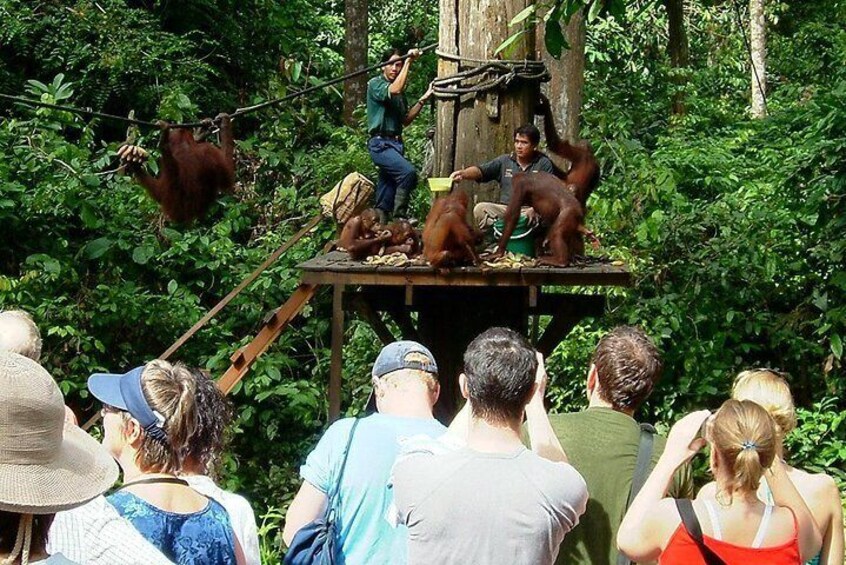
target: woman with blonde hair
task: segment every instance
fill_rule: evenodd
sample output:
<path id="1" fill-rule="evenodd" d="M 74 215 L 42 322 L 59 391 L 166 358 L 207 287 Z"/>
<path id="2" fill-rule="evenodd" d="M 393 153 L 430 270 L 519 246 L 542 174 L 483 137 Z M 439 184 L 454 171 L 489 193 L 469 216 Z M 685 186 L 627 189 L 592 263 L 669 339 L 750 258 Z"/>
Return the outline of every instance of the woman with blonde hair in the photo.
<path id="1" fill-rule="evenodd" d="M 778 440 L 774 422 L 767 412 L 754 402 L 727 400 L 709 421 L 709 411 L 694 412 L 679 420 L 670 431 L 664 452 L 623 519 L 617 538 L 618 548 L 634 562 L 658 560 L 661 565 L 737 564 L 798 565 L 817 553 L 821 542 L 811 514 L 787 476 L 787 469 L 776 456 Z M 690 459 L 706 444 L 711 446 L 710 467 L 721 495 L 719 506 L 704 501 L 674 500 L 664 496 L 677 468 Z M 763 504 L 756 494 L 761 477 L 766 475 L 772 490 L 774 504 Z"/>
<path id="2" fill-rule="evenodd" d="M 181 468 L 182 455 L 197 426 L 196 383 L 194 375 L 184 366 L 157 360 L 123 374 L 95 374 L 88 379 L 88 388 L 92 395 L 103 403 L 104 445 L 117 461 L 124 474 L 124 485 L 107 499 L 123 517 L 130 521 L 143 536 L 177 564 L 229 565 L 243 562 L 243 555 L 234 536 L 229 516 L 219 503 L 198 493 L 176 474 Z"/>
<path id="3" fill-rule="evenodd" d="M 839 490 L 831 477 L 823 473 L 814 474 L 786 465 L 787 474 L 807 505 L 822 535 L 822 551 L 807 561 L 808 565 L 842 565 L 844 561 L 844 541 L 843 514 Z M 740 373 L 735 380 L 732 390 L 732 398 L 736 400 L 749 400 L 762 406 L 772 417 L 776 425 L 777 439 L 776 456 L 783 461 L 786 457 L 782 440 L 796 427 L 796 418 L 793 398 L 788 384 L 782 374 L 770 369 L 752 369 Z M 717 483 L 710 483 L 702 488 L 698 495 L 698 499 L 709 500 L 718 496 Z M 758 497 L 763 502 L 772 504 L 772 495 L 766 477 L 758 487 Z"/>

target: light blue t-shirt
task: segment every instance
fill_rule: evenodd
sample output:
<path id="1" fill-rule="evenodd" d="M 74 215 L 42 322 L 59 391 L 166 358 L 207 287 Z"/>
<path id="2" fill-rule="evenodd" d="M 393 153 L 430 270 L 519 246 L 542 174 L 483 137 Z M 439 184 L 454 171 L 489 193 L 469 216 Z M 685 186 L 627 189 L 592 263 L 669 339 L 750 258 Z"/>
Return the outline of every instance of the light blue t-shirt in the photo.
<path id="1" fill-rule="evenodd" d="M 447 429 L 435 419 L 404 418 L 379 414 L 374 414 L 360 420 L 355 432 L 340 487 L 338 521 L 342 562 L 351 565 L 404 564 L 407 556 L 407 531 L 404 526 L 392 527 L 385 517 L 394 495 L 387 487 L 392 468 L 403 441 L 413 436 L 426 435 L 434 438 L 443 434 Z M 340 470 L 344 451 L 354 419 L 348 418 L 334 423 L 325 433 L 300 470 L 301 478 L 331 497 Z"/>

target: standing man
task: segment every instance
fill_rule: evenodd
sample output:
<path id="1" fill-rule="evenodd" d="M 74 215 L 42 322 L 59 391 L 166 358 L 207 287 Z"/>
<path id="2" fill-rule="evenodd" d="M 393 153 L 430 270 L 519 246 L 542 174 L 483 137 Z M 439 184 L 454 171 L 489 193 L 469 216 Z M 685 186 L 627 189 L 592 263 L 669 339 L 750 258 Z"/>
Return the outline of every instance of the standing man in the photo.
<path id="1" fill-rule="evenodd" d="M 464 371 L 459 377 L 460 390 L 470 407 L 464 430 L 456 435 L 466 446 L 457 450 L 412 450 L 396 463 L 393 475 L 393 487 L 399 522 L 408 525 L 408 564 L 448 563 L 552 565 L 562 539 L 578 522 L 587 501 L 585 482 L 576 470 L 570 465 L 549 424 L 543 402 L 545 373 L 535 351 L 523 336 L 507 328 L 490 328 L 472 341 L 464 354 Z M 533 451 L 528 451 L 521 441 L 521 426 L 525 414 Z"/>
<path id="2" fill-rule="evenodd" d="M 403 218 L 407 216 L 407 208 L 410 194 L 417 183 L 417 171 L 405 157 L 402 136 L 403 127 L 409 125 L 417 116 L 433 92 L 431 85 L 423 96 L 409 109 L 405 94 L 411 63 L 421 55 L 420 49 L 411 49 L 403 61 L 399 49 L 391 49 L 383 55 L 382 62 L 389 62 L 382 69 L 381 74 L 368 81 L 366 107 L 368 132 L 371 137 L 368 142 L 368 150 L 373 161 L 380 171 L 376 189 L 376 209 L 380 216 L 380 222 L 383 226 L 391 216 Z"/>
<path id="3" fill-rule="evenodd" d="M 526 124 L 514 130 L 514 153 L 504 154 L 490 161 L 453 172 L 450 177 L 453 181 L 470 180 L 484 183 L 496 180 L 500 185 L 500 194 L 499 203 L 482 202 L 475 205 L 473 211 L 474 218 L 480 230 L 489 229 L 497 219 L 503 218 L 512 194 L 512 180 L 514 175 L 520 172 L 543 172 L 555 174 L 555 168 L 551 160 L 537 149 L 540 139 L 540 133 L 537 127 L 531 124 Z M 529 207 L 523 207 L 520 214 L 528 217 L 530 221 L 534 221 L 534 211 Z"/>
<path id="4" fill-rule="evenodd" d="M 579 413 L 551 415 L 550 421 L 572 464 L 586 480 L 590 499 L 580 524 L 562 543 L 557 564 L 618 565 L 618 553 L 615 540 L 629 501 L 642 435 L 648 434 L 647 447 L 652 442 L 643 481 L 663 452 L 666 439 L 656 435 L 650 426 L 645 431 L 632 416 L 650 395 L 662 372 L 662 363 L 660 352 L 646 334 L 639 328 L 624 326 L 616 328 L 602 338 L 596 348 L 587 377 L 586 387 L 589 404 L 586 410 Z M 693 498 L 693 486 L 690 468 L 685 465 L 675 479 L 669 495 L 678 498 Z"/>
<path id="5" fill-rule="evenodd" d="M 355 418 L 339 420 L 329 427 L 300 470 L 304 482 L 288 510 L 282 539 L 289 545 L 297 532 L 304 526 L 324 514 L 331 494 L 338 488 L 336 513 L 339 535 L 337 543 L 346 565 L 402 565 L 406 560 L 407 531 L 404 527 L 394 528 L 386 519 L 386 512 L 393 504 L 393 494 L 385 487 L 403 439 L 421 435 L 434 438 L 443 434 L 447 429 L 433 417 L 432 410 L 439 393 L 436 362 L 428 348 L 412 341 L 397 341 L 383 348 L 373 365 L 372 376 L 377 412 L 358 421 L 349 447 L 347 460 L 339 482 L 339 477 L 346 446 L 350 439 Z"/>

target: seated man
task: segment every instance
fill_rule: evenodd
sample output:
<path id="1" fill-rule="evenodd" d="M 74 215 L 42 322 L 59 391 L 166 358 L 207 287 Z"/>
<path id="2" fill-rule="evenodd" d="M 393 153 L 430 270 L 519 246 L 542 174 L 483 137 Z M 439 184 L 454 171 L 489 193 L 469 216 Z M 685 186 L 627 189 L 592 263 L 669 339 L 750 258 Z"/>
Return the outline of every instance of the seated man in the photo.
<path id="1" fill-rule="evenodd" d="M 408 527 L 408 563 L 499 563 L 535 565 L 552 565 L 565 534 L 573 528 L 584 511 L 588 496 L 584 480 L 566 461 L 566 457 L 549 424 L 543 404 L 545 373 L 534 351 L 526 339 L 510 329 L 492 327 L 473 340 L 464 354 L 464 371 L 459 377 L 460 390 L 470 407 L 456 418 L 466 417 L 461 432 L 455 434 L 453 444 L 465 444 L 461 449 L 413 449 L 395 464 L 393 475 L 393 487 L 398 520 Z M 525 413 L 533 450 L 528 451 L 521 441 L 521 425 Z M 453 424 L 449 433 L 457 432 Z"/>
<path id="2" fill-rule="evenodd" d="M 502 155 L 492 160 L 477 166 L 471 166 L 454 172 L 449 176 L 453 181 L 470 180 L 480 182 L 498 181 L 500 185 L 500 194 L 499 203 L 483 202 L 476 204 L 473 210 L 474 219 L 479 228 L 483 230 L 490 228 L 496 220 L 504 217 L 512 192 L 512 180 L 514 175 L 520 172 L 546 172 L 555 175 L 555 168 L 551 160 L 537 149 L 540 139 L 540 133 L 537 127 L 530 123 L 517 128 L 514 133 L 514 153 Z M 532 209 L 526 207 L 520 213 L 533 221 L 534 217 Z"/>

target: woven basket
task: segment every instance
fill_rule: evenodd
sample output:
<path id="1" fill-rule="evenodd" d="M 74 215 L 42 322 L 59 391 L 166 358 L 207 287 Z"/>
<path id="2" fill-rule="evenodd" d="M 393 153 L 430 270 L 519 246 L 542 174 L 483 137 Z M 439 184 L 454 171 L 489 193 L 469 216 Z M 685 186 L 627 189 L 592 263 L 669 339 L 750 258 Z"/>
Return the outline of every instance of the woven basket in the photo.
<path id="1" fill-rule="evenodd" d="M 320 202 L 324 216 L 334 218 L 340 225 L 344 223 L 367 207 L 368 203 L 374 192 L 374 184 L 364 176 L 357 172 L 349 174 L 329 191 L 320 198 Z"/>

